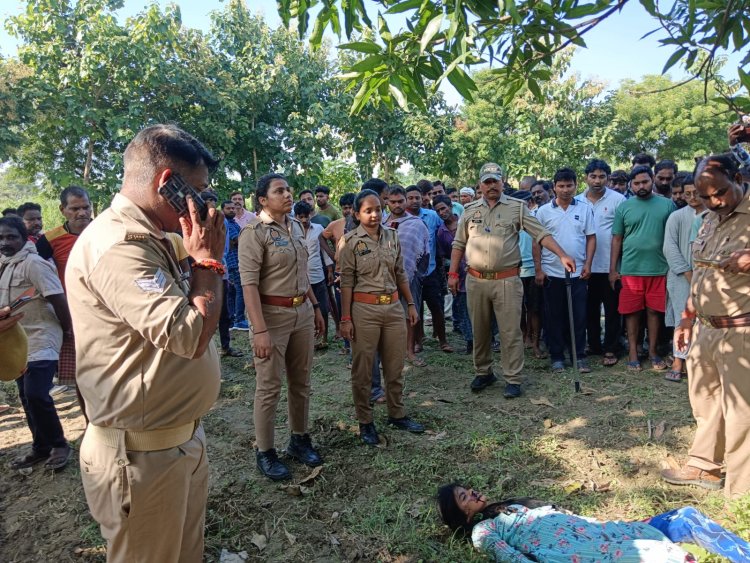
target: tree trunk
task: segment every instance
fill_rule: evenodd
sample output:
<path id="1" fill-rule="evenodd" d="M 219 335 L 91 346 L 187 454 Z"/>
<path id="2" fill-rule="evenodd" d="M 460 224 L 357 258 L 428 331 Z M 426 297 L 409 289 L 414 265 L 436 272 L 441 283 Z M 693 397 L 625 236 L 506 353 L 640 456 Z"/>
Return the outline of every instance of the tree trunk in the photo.
<path id="1" fill-rule="evenodd" d="M 253 154 L 253 165 L 254 175 L 253 180 L 257 183 L 258 177 L 258 172 L 257 155 L 255 143 L 252 150 Z M 254 131 L 255 129 L 255 118 L 253 117 L 251 124 L 251 130 Z"/>
<path id="2" fill-rule="evenodd" d="M 83 175 L 83 181 L 84 187 L 88 186 L 90 182 L 90 178 L 93 159 L 94 141 L 90 136 L 87 142 L 87 152 Z M 91 198 L 92 209 L 92 213 L 95 218 L 98 214 L 99 202 L 97 197 Z"/>

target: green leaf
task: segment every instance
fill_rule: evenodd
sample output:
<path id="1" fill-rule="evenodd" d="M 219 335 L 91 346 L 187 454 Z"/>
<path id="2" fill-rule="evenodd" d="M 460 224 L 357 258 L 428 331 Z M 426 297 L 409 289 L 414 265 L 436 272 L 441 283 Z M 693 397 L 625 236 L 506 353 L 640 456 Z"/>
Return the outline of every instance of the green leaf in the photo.
<path id="1" fill-rule="evenodd" d="M 373 42 L 354 42 L 339 44 L 338 47 L 340 49 L 349 50 L 363 53 L 372 54 L 378 54 L 382 52 L 382 48 L 377 44 Z"/>
<path id="2" fill-rule="evenodd" d="M 420 54 L 424 53 L 425 50 L 435 35 L 440 29 L 443 19 L 443 14 L 441 13 L 431 19 L 427 25 L 423 34 L 420 41 Z"/>
<path id="3" fill-rule="evenodd" d="M 527 86 L 538 102 L 542 102 L 543 98 L 541 90 L 536 80 L 529 78 L 527 82 Z"/>
<path id="4" fill-rule="evenodd" d="M 422 0 L 405 0 L 392 6 L 385 12 L 388 14 L 393 14 L 402 13 L 419 7 L 423 3 Z"/>
<path id="5" fill-rule="evenodd" d="M 687 48 L 683 47 L 673 53 L 667 61 L 661 73 L 664 74 L 682 58 L 687 52 Z"/>
<path id="6" fill-rule="evenodd" d="M 460 67 L 456 67 L 447 77 L 449 81 L 464 98 L 470 101 L 473 101 L 473 92 L 477 89 L 474 82 Z"/>
<path id="7" fill-rule="evenodd" d="M 348 68 L 349 71 L 360 72 L 360 73 L 365 72 L 371 71 L 383 64 L 384 58 L 383 56 L 378 54 L 379 55 L 372 55 L 355 64 Z"/>

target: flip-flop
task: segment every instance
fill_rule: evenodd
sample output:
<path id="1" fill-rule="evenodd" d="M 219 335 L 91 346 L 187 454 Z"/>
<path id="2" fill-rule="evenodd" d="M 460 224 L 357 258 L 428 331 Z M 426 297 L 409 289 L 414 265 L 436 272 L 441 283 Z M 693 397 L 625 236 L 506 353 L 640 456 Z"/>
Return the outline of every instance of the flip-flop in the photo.
<path id="1" fill-rule="evenodd" d="M 618 359 L 616 355 L 610 352 L 604 354 L 602 361 L 602 365 L 606 367 L 610 367 L 613 366 L 618 363 Z"/>
<path id="2" fill-rule="evenodd" d="M 655 371 L 662 371 L 669 368 L 668 364 L 659 356 L 655 356 L 648 359 L 652 365 L 651 369 Z"/>
<path id="3" fill-rule="evenodd" d="M 64 468 L 67 464 L 71 455 L 71 448 L 68 446 L 60 448 L 52 448 L 52 449 L 48 458 L 44 465 L 44 468 L 50 470 L 58 470 Z"/>
<path id="4" fill-rule="evenodd" d="M 640 361 L 635 360 L 637 361 L 628 361 L 626 365 L 628 371 L 641 372 L 643 369 L 640 362 Z"/>
<path id="5" fill-rule="evenodd" d="M 440 345 L 440 349 L 445 353 L 452 353 L 455 351 L 454 350 L 447 342 L 445 343 Z"/>
<path id="6" fill-rule="evenodd" d="M 682 372 L 677 371 L 673 370 L 670 370 L 665 373 L 665 380 L 673 382 L 681 382 L 682 378 Z"/>
<path id="7" fill-rule="evenodd" d="M 413 358 L 415 359 L 408 359 L 408 357 L 405 361 L 409 364 L 415 367 L 423 367 L 427 366 L 427 362 L 421 358 L 417 357 Z"/>

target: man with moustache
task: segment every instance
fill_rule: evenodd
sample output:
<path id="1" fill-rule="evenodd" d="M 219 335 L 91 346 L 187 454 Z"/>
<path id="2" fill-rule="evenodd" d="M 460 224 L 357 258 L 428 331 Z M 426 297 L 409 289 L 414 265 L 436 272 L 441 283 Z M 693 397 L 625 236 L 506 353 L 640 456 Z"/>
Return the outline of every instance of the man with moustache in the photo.
<path id="1" fill-rule="evenodd" d="M 208 188 L 209 174 L 219 163 L 198 140 L 172 124 L 149 126 L 137 134 L 125 150 L 123 185 L 110 206 L 86 229 L 71 252 L 66 273 L 72 319 L 78 342 L 78 379 L 90 420 L 80 446 L 80 471 L 89 508 L 107 542 L 107 560 L 111 563 L 142 561 L 202 562 L 209 474 L 202 418 L 216 402 L 220 384 L 219 358 L 212 340 L 222 310 L 225 233 L 223 214 L 211 206 L 204 220 L 188 197 L 189 215 L 181 217 L 158 191 L 176 172 L 199 192 Z M 181 277 L 172 246 L 164 232 L 183 231 L 185 248 L 193 259 L 190 283 Z"/>
<path id="2" fill-rule="evenodd" d="M 73 185 L 66 188 L 61 192 L 59 209 L 65 218 L 64 224 L 50 230 L 40 237 L 36 244 L 39 255 L 43 258 L 52 261 L 56 266 L 64 290 L 66 290 L 65 275 L 66 267 L 71 251 L 79 236 L 91 222 L 92 208 L 89 196 L 86 190 L 78 186 Z M 76 381 L 76 362 L 75 339 L 74 333 L 68 332 L 64 336 L 59 356 L 58 379 L 60 386 L 75 385 Z M 59 391 L 59 388 L 53 388 L 53 394 Z M 86 412 L 83 402 L 80 407 Z"/>
<path id="3" fill-rule="evenodd" d="M 587 189 L 581 194 L 577 196 L 578 200 L 585 201 L 593 206 L 596 235 L 596 248 L 588 281 L 586 334 L 590 355 L 603 355 L 602 365 L 611 366 L 617 363 L 618 359 L 621 318 L 618 312 L 618 291 L 609 284 L 609 275 L 612 229 L 616 209 L 626 200 L 623 195 L 607 187 L 611 169 L 604 160 L 594 159 L 589 162 L 585 169 Z M 601 339 L 601 311 L 604 306 L 604 340 Z"/>
<path id="4" fill-rule="evenodd" d="M 409 283 L 413 301 L 417 303 L 421 303 L 422 279 L 428 266 L 430 248 L 429 243 L 429 233 L 426 226 L 417 216 L 407 213 L 406 208 L 407 202 L 405 189 L 398 185 L 390 185 L 388 199 L 388 208 L 391 212 L 385 216 L 384 221 L 385 225 L 398 231 L 404 267 Z M 416 356 L 415 351 L 415 328 L 407 322 L 407 361 L 418 367 L 426 365 L 423 359 Z M 402 306 L 407 310 L 407 304 L 402 297 Z M 418 195 L 414 190 L 413 195 Z"/>
<path id="5" fill-rule="evenodd" d="M 619 280 L 622 286 L 619 297 L 618 312 L 625 317 L 629 349 L 628 370 L 641 372 L 642 368 L 638 357 L 637 346 L 642 311 L 646 308 L 649 346 L 649 357 L 653 370 L 666 370 L 668 365 L 657 354 L 659 330 L 665 310 L 666 298 L 666 274 L 669 267 L 663 252 L 664 235 L 666 223 L 675 206 L 670 199 L 653 194 L 653 172 L 647 165 L 639 165 L 632 170 L 630 176 L 631 188 L 636 196 L 622 203 L 615 212 L 612 231 L 609 280 L 613 290 Z M 621 257 L 622 263 L 617 265 Z"/>
<path id="6" fill-rule="evenodd" d="M 657 194 L 668 198 L 672 198 L 672 185 L 678 170 L 677 164 L 671 160 L 660 160 L 654 167 L 654 189 Z"/>
<path id="7" fill-rule="evenodd" d="M 531 192 L 533 201 L 537 206 L 533 209 L 537 209 L 542 206 L 550 202 L 550 197 L 551 185 L 548 185 L 549 183 L 542 180 L 538 180 L 532 187 Z"/>
<path id="8" fill-rule="evenodd" d="M 699 197 L 695 188 L 691 174 L 681 180 L 684 187 L 685 200 L 688 206 L 671 214 L 667 220 L 663 250 L 669 266 L 669 270 L 667 274 L 667 298 L 665 318 L 665 325 L 671 327 L 678 327 L 681 315 L 689 295 L 690 285 L 693 273 L 692 254 L 692 242 L 691 235 L 694 223 L 697 217 L 706 210 L 703 200 Z M 679 350 L 674 341 L 673 346 L 673 362 L 670 370 L 664 375 L 668 381 L 678 382 L 687 375 L 685 364 L 687 353 Z"/>
<path id="9" fill-rule="evenodd" d="M 476 375 L 471 384 L 472 391 L 481 391 L 497 381 L 492 368 L 491 331 L 492 311 L 498 320 L 502 350 L 503 370 L 506 383 L 504 395 L 507 399 L 521 396 L 521 373 L 524 363 L 524 344 L 520 325 L 523 294 L 523 286 L 519 276 L 521 258 L 519 246 L 519 231 L 524 230 L 543 246 L 557 255 L 568 271 L 576 271 L 575 261 L 567 255 L 552 237 L 529 212 L 525 202 L 511 198 L 502 193 L 503 171 L 497 163 L 486 163 L 478 172 L 483 198 L 467 205 L 458 225 L 452 248 L 448 281 L 449 288 L 455 297 L 459 286 L 459 266 L 465 254 L 467 262 L 467 300 L 474 338 L 473 356 Z"/>
<path id="10" fill-rule="evenodd" d="M 28 240 L 36 244 L 42 235 L 43 222 L 41 205 L 31 202 L 27 202 L 18 207 L 18 214 L 22 219 L 26 227 L 28 234 Z"/>
<path id="11" fill-rule="evenodd" d="M 662 480 L 675 485 L 694 485 L 709 489 L 719 489 L 722 485 L 722 464 L 726 467 L 725 495 L 733 499 L 750 491 L 750 380 L 747 376 L 747 360 L 750 355 L 750 293 L 747 288 L 750 271 L 750 191 L 743 184 L 736 160 L 730 153 L 708 156 L 697 164 L 694 175 L 694 183 L 699 196 L 709 210 L 693 246 L 693 272 L 688 299 L 675 335 L 677 346 L 688 353 L 687 364 L 690 402 L 697 425 L 695 436 L 685 465 L 677 470 L 663 470 Z"/>

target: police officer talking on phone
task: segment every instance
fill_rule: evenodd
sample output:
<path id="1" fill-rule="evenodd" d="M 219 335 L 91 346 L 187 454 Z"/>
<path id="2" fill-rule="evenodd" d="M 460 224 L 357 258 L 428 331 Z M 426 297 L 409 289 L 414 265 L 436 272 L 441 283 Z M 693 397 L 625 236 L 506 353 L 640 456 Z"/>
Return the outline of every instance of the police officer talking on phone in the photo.
<path id="1" fill-rule="evenodd" d="M 176 174 L 198 192 L 208 188 L 209 174 L 219 163 L 197 139 L 174 125 L 154 125 L 139 132 L 124 151 L 124 181 L 110 208 L 97 217 L 81 235 L 70 256 L 65 275 L 77 344 L 78 380 L 90 421 L 80 447 L 80 468 L 88 506 L 107 542 L 108 562 L 202 562 L 208 478 L 205 436 L 200 420 L 216 401 L 220 383 L 219 359 L 212 338 L 220 318 L 222 299 L 223 252 L 225 240 L 223 214 L 211 206 L 203 220 L 192 197 L 166 199 L 159 191 L 175 184 L 169 180 Z M 181 275 L 174 251 L 165 233 L 182 229 L 186 249 L 194 261 L 190 283 Z M 187 200 L 187 213 L 177 213 Z"/>

